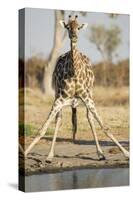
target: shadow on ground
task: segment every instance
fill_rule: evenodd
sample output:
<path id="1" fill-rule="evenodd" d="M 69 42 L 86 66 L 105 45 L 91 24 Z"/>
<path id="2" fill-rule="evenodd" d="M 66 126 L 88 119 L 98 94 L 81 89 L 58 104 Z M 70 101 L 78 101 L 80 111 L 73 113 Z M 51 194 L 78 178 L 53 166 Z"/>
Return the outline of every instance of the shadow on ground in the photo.
<path id="1" fill-rule="evenodd" d="M 74 143 L 74 144 L 83 145 L 95 145 L 95 141 L 93 140 L 89 141 L 85 140 L 76 140 Z M 112 143 L 114 142 L 108 141 L 102 141 L 104 140 L 101 141 L 99 140 L 100 145 L 103 146 L 116 146 L 116 144 Z M 69 138 L 65 138 L 57 137 L 56 142 L 69 142 L 73 143 L 73 141 L 73 140 Z M 129 141 L 119 141 L 121 145 L 125 146 L 129 146 Z M 45 137 L 41 139 L 45 139 L 47 141 L 52 141 L 53 137 Z"/>

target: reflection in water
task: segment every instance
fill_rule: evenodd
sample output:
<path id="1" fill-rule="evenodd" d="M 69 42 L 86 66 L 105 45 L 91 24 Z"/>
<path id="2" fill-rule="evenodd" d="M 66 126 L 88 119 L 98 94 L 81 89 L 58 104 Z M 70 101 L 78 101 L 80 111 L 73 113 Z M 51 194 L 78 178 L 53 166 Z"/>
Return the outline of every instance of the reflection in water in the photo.
<path id="1" fill-rule="evenodd" d="M 79 170 L 67 171 L 58 173 L 50 174 L 43 174 L 37 175 L 27 176 L 25 180 L 26 181 L 25 185 L 26 189 L 26 192 L 45 191 L 53 190 L 70 189 L 86 188 L 103 187 L 116 186 L 120 186 L 129 185 L 129 169 L 125 168 L 119 168 L 115 169 L 89 169 Z"/>

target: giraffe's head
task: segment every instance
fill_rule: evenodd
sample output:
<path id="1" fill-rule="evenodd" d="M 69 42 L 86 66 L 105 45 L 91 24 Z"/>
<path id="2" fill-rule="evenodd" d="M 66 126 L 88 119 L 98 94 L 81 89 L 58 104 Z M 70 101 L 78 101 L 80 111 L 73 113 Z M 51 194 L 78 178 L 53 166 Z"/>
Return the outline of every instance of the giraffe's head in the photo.
<path id="1" fill-rule="evenodd" d="M 70 40 L 74 43 L 77 43 L 78 36 L 79 30 L 84 29 L 88 26 L 87 25 L 86 23 L 80 24 L 79 24 L 77 20 L 78 16 L 76 14 L 75 17 L 72 17 L 70 14 L 69 17 L 68 23 L 64 23 L 66 22 L 61 20 L 60 22 L 61 26 L 65 28 L 66 29 L 67 29 L 69 36 Z"/>

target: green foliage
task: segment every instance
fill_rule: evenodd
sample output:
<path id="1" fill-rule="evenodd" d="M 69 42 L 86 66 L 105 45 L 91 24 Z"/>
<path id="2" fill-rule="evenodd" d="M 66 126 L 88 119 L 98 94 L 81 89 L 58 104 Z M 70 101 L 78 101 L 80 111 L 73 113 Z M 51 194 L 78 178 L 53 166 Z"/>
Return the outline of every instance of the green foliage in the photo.
<path id="1" fill-rule="evenodd" d="M 51 135 L 55 134 L 54 133 L 54 130 L 56 129 L 53 128 L 48 128 L 46 134 L 46 136 Z"/>
<path id="2" fill-rule="evenodd" d="M 34 126 L 30 124 L 26 124 L 20 123 L 19 126 L 19 136 L 26 136 L 33 135 L 36 131 L 37 130 Z"/>
<path id="3" fill-rule="evenodd" d="M 21 123 L 19 125 L 19 136 L 29 136 L 33 135 L 37 133 L 37 128 L 33 125 L 29 124 L 25 124 Z M 53 135 L 54 131 L 54 128 L 48 128 L 46 134 L 45 133 L 46 136 L 51 135 Z"/>

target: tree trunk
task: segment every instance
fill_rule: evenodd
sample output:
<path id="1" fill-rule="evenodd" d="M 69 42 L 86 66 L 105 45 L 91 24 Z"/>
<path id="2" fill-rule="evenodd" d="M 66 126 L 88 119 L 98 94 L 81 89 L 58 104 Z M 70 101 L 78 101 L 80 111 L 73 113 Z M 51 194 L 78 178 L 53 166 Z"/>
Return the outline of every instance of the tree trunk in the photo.
<path id="1" fill-rule="evenodd" d="M 52 72 L 53 70 L 51 68 L 51 64 L 50 67 L 48 62 L 48 66 L 46 66 L 44 70 L 43 83 L 43 92 L 47 95 L 49 96 L 54 94 L 54 91 L 52 87 Z"/>
<path id="2" fill-rule="evenodd" d="M 100 48 L 98 48 L 102 56 L 103 60 L 103 71 L 100 73 L 103 73 L 103 78 L 102 82 L 104 86 L 107 86 L 107 76 L 106 72 L 107 68 L 107 62 L 104 50 L 103 49 L 99 47 Z"/>
<path id="3" fill-rule="evenodd" d="M 43 80 L 43 91 L 44 91 L 46 95 L 53 95 L 54 93 L 54 91 L 52 87 L 52 74 L 54 70 L 55 64 L 56 66 L 56 61 L 59 55 L 59 51 L 61 48 L 64 42 L 65 37 L 65 33 L 63 36 L 62 32 L 61 27 L 59 23 L 59 19 L 60 20 L 64 19 L 64 12 L 62 11 L 57 11 L 56 9 L 55 14 L 55 30 L 54 37 L 53 46 L 52 50 L 48 59 L 48 63 L 46 67 L 45 65 Z"/>
<path id="4" fill-rule="evenodd" d="M 104 59 L 103 61 L 103 73 L 102 71 L 103 75 L 103 85 L 106 86 L 107 86 L 107 72 L 106 74 L 107 67 L 107 63 Z"/>

